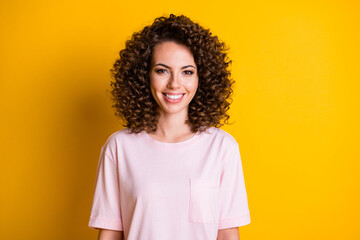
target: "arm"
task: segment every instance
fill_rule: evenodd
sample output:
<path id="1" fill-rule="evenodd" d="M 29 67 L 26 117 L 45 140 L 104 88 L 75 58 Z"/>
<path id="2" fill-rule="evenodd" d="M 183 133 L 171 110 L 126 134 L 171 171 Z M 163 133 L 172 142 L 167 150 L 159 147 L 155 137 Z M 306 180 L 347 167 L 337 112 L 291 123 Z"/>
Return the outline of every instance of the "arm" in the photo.
<path id="1" fill-rule="evenodd" d="M 124 238 L 123 231 L 118 231 L 103 229 L 99 229 L 99 231 L 98 240 L 124 240 Z"/>
<path id="2" fill-rule="evenodd" d="M 222 229 L 218 230 L 218 233 L 217 240 L 240 240 L 239 235 L 239 228 L 237 227 L 233 228 Z"/>

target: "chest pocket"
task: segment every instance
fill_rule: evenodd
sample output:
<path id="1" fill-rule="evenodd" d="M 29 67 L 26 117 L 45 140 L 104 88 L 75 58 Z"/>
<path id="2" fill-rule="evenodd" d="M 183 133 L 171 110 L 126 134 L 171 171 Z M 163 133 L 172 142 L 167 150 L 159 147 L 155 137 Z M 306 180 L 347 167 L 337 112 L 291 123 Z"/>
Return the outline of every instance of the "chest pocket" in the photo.
<path id="1" fill-rule="evenodd" d="M 190 190 L 189 213 L 189 219 L 188 217 L 189 222 L 206 223 L 215 223 L 216 221 L 217 209 L 219 189 L 219 184 L 218 180 L 214 179 L 190 178 Z"/>

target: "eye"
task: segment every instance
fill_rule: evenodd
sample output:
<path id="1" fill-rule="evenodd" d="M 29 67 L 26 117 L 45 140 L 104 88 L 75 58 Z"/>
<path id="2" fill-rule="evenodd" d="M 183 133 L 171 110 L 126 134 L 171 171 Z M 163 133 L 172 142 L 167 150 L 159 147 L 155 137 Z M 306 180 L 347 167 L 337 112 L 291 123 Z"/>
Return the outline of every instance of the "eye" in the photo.
<path id="1" fill-rule="evenodd" d="M 189 70 L 185 70 L 184 73 L 187 75 L 191 75 L 195 72 Z"/>
<path id="2" fill-rule="evenodd" d="M 164 69 L 156 69 L 155 72 L 158 73 L 163 73 L 167 71 Z"/>

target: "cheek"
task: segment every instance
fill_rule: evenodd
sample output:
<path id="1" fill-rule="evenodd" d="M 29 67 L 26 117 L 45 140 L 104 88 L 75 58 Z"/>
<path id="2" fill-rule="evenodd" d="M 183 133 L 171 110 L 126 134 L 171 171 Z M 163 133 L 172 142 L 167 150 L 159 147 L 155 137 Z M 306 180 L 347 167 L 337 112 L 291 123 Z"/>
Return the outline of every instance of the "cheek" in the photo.
<path id="1" fill-rule="evenodd" d="M 155 78 L 152 76 L 150 76 L 150 88 L 153 90 L 157 90 L 159 87 L 159 81 Z"/>
<path id="2" fill-rule="evenodd" d="M 156 88 L 156 82 L 157 84 L 156 78 L 153 77 L 155 76 L 150 75 L 150 87 L 152 88 Z"/>
<path id="3" fill-rule="evenodd" d="M 188 83 L 187 88 L 193 90 L 193 91 L 197 90 L 198 86 L 198 79 L 196 78 L 194 79 L 192 79 L 192 81 Z"/>

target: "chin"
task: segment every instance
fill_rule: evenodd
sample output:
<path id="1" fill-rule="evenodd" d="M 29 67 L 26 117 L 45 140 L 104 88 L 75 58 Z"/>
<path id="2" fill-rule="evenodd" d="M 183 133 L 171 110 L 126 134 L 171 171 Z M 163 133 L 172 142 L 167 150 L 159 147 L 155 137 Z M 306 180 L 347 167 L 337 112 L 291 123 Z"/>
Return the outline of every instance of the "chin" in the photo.
<path id="1" fill-rule="evenodd" d="M 179 107 L 170 108 L 166 107 L 167 108 L 161 108 L 161 110 L 163 113 L 170 114 L 175 114 L 180 113 L 186 110 L 186 107 L 181 107 L 177 108 Z"/>

